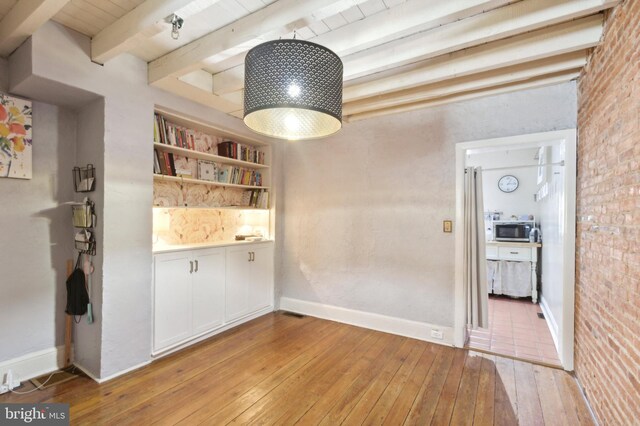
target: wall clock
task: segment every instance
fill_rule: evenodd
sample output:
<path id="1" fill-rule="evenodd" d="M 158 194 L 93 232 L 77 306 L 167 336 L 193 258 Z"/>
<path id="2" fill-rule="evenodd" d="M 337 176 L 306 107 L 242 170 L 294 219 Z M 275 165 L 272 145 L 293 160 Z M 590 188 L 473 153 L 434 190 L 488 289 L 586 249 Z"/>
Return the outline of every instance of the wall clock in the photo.
<path id="1" fill-rule="evenodd" d="M 499 179 L 498 186 L 500 190 L 506 193 L 510 193 L 514 191 L 518 188 L 519 184 L 518 180 L 515 176 L 511 175 L 505 175 Z"/>

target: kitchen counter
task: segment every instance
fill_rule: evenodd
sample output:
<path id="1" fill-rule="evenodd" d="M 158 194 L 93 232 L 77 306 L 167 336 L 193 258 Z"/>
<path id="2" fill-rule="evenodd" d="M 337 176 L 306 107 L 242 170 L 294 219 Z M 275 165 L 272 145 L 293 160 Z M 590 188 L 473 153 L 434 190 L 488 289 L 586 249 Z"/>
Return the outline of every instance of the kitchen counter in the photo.
<path id="1" fill-rule="evenodd" d="M 169 245 L 171 244 L 154 244 L 152 250 L 153 254 L 173 252 L 197 249 L 211 248 L 216 247 L 232 246 L 249 244 L 272 243 L 274 240 L 266 239 L 258 241 L 248 241 L 244 240 L 236 241 L 237 240 L 229 241 L 223 241 L 199 243 L 183 244 Z"/>
<path id="2" fill-rule="evenodd" d="M 529 284 L 533 303 L 537 303 L 538 298 L 537 285 L 537 273 L 538 249 L 543 246 L 541 243 L 519 242 L 486 241 L 486 259 L 492 261 L 525 262 L 530 263 L 530 275 Z M 523 294 L 518 294 L 507 292 L 497 293 L 520 297 Z"/>
<path id="3" fill-rule="evenodd" d="M 516 247 L 542 247 L 542 243 L 519 242 L 514 242 L 492 241 L 486 241 L 486 245 L 489 246 L 493 246 Z"/>

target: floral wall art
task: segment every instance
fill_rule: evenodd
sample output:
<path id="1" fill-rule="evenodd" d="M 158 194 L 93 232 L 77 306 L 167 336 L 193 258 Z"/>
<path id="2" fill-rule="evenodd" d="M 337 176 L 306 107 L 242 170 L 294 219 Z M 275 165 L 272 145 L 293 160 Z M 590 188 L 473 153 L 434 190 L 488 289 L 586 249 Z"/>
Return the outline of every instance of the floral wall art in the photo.
<path id="1" fill-rule="evenodd" d="M 32 102 L 3 94 L 0 94 L 0 177 L 27 179 L 32 179 Z"/>

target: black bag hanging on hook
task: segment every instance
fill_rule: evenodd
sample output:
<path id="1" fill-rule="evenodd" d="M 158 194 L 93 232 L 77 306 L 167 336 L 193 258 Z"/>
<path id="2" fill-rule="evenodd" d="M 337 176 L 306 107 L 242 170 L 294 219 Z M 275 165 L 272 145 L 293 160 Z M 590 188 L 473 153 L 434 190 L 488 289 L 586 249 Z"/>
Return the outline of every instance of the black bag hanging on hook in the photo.
<path id="1" fill-rule="evenodd" d="M 70 315 L 76 315 L 83 316 L 87 311 L 87 306 L 89 302 L 89 299 L 86 287 L 84 272 L 80 264 L 82 253 L 79 253 L 75 267 L 73 271 L 66 280 L 67 298 L 67 303 L 65 312 Z"/>

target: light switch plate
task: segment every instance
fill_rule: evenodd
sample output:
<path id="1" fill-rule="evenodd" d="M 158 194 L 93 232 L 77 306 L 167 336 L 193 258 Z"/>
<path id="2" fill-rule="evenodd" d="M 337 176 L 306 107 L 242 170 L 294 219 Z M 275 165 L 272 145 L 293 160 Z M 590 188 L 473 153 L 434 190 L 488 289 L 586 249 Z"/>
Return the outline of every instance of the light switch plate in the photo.
<path id="1" fill-rule="evenodd" d="M 443 232 L 447 233 L 451 233 L 453 224 L 451 220 L 444 220 L 443 223 Z"/>

